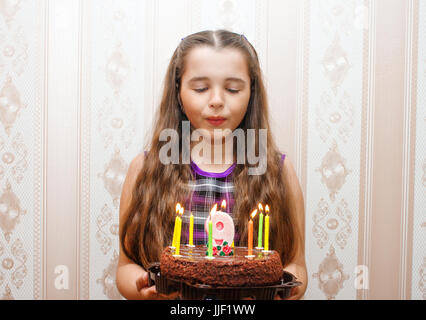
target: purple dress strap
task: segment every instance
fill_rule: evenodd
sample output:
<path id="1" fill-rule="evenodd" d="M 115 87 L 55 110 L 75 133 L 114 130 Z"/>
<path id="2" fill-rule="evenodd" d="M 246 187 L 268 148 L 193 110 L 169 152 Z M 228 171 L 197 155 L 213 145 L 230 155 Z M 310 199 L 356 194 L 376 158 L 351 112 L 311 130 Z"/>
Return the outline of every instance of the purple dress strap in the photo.
<path id="1" fill-rule="evenodd" d="M 283 154 L 282 154 L 281 159 L 281 163 L 280 161 L 282 167 L 283 164 L 285 159 L 285 157 L 287 155 Z"/>
<path id="2" fill-rule="evenodd" d="M 234 169 L 236 165 L 236 163 L 233 163 L 228 169 L 223 172 L 217 173 L 213 172 L 209 172 L 205 171 L 200 168 L 199 168 L 197 164 L 191 160 L 191 166 L 194 171 L 199 175 L 207 177 L 218 178 L 223 178 L 228 176 Z"/>

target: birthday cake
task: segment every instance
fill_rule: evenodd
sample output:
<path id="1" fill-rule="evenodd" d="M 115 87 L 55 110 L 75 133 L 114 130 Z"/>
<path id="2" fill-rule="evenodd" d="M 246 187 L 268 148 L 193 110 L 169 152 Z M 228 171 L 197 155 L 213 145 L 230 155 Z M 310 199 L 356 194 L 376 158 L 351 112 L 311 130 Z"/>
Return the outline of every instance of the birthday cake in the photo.
<path id="1" fill-rule="evenodd" d="M 233 221 L 227 212 L 216 211 L 217 204 L 215 204 L 205 222 L 205 229 L 209 242 L 205 245 L 192 246 L 192 227 L 190 227 L 190 238 L 189 245 L 181 245 L 180 241 L 181 223 L 179 215 L 176 219 L 175 229 L 172 246 L 166 248 L 161 255 L 160 261 L 161 275 L 167 278 L 192 284 L 200 284 L 221 287 L 250 287 L 274 285 L 280 282 L 283 274 L 283 268 L 279 254 L 275 251 L 261 248 L 257 249 L 253 248 L 253 219 L 257 212 L 257 209 L 252 212 L 248 227 L 248 247 L 233 247 L 235 229 Z M 265 229 L 265 246 L 268 242 L 269 219 Z M 176 207 L 176 211 L 182 213 L 183 209 L 180 205 Z M 259 247 L 262 247 L 261 242 L 261 236 L 259 236 Z M 222 209 L 227 205 L 222 201 Z M 262 230 L 261 222 L 258 230 Z"/>
<path id="2" fill-rule="evenodd" d="M 180 256 L 174 256 L 174 248 L 166 248 L 163 252 L 160 261 L 162 275 L 175 280 L 184 281 L 194 284 L 203 284 L 216 286 L 239 287 L 251 287 L 271 285 L 279 283 L 283 273 L 283 267 L 279 255 L 275 250 L 265 254 L 262 250 L 253 249 L 254 258 L 247 258 L 248 251 L 247 247 L 235 247 L 233 256 L 222 256 L 218 255 L 211 259 L 206 259 L 206 246 L 198 246 L 194 247 L 182 246 L 180 252 Z"/>

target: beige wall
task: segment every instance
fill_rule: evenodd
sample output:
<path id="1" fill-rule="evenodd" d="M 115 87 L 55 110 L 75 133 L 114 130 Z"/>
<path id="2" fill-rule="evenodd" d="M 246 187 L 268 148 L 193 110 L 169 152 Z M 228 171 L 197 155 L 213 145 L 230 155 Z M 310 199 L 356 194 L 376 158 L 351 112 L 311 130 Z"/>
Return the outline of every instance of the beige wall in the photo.
<path id="1" fill-rule="evenodd" d="M 142 150 L 145 136 L 150 130 L 152 115 L 158 102 L 166 66 L 174 49 L 182 37 L 199 30 L 225 28 L 245 35 L 258 50 L 268 90 L 273 130 L 279 146 L 294 164 L 302 185 L 306 211 L 306 247 L 309 281 L 305 299 L 426 299 L 426 235 L 426 152 L 426 2 L 421 0 L 295 0 L 159 1 L 5 0 L 0 9 L 0 298 L 31 299 L 121 299 L 114 282 L 118 248 L 118 210 L 121 187 L 130 160 Z"/>

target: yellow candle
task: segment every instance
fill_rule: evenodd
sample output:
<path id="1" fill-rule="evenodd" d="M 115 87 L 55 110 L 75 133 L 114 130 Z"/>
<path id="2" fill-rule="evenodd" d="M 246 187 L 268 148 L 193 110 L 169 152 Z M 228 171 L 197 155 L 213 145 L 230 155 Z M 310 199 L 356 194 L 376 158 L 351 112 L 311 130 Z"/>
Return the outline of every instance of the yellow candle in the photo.
<path id="1" fill-rule="evenodd" d="M 263 236 L 262 238 L 263 232 L 263 216 L 264 218 L 263 211 L 263 207 L 261 203 L 258 204 L 258 205 L 260 212 L 259 218 L 258 233 L 258 248 L 262 248 L 262 244 Z"/>
<path id="2" fill-rule="evenodd" d="M 265 219 L 265 230 L 264 247 L 265 245 L 264 250 L 267 251 L 269 250 L 269 207 L 267 204 L 265 207 L 266 216 Z"/>
<path id="3" fill-rule="evenodd" d="M 177 231 L 175 247 L 176 247 L 175 254 L 175 255 L 179 255 L 180 250 L 181 234 L 182 219 L 178 215 L 177 224 Z M 179 211 L 179 214 L 182 215 L 184 210 L 182 206 Z"/>
<path id="4" fill-rule="evenodd" d="M 189 235 L 189 245 L 192 246 L 193 246 L 193 232 L 194 218 L 192 212 L 191 213 L 190 218 Z"/>
<path id="5" fill-rule="evenodd" d="M 177 228 L 178 214 L 180 210 L 181 206 L 180 203 L 177 203 L 176 208 L 176 216 L 175 220 L 173 236 L 172 247 L 176 248 L 176 244 Z"/>

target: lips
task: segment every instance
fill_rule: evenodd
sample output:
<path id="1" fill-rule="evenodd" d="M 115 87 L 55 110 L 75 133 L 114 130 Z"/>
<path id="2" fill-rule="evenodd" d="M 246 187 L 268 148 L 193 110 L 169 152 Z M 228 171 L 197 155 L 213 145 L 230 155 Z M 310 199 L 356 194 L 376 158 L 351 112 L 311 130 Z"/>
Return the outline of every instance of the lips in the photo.
<path id="1" fill-rule="evenodd" d="M 209 117 L 208 116 L 207 121 L 214 126 L 220 126 L 226 119 L 227 118 L 219 117 Z"/>

